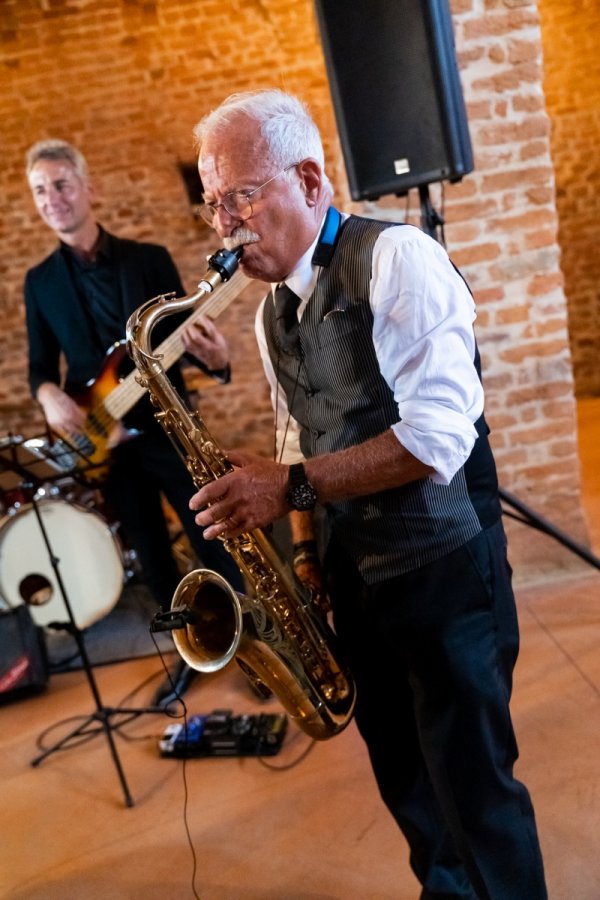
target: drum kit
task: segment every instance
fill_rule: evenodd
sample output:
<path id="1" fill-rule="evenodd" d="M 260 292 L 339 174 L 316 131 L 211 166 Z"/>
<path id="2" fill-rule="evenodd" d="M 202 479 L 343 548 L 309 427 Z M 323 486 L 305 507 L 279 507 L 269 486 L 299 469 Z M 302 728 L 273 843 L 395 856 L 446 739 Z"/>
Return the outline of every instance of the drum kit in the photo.
<path id="1" fill-rule="evenodd" d="M 52 454 L 46 437 L 27 439 L 12 435 L 0 440 L 0 610 L 26 604 L 36 625 L 44 626 L 69 620 L 62 590 L 69 596 L 75 626 L 83 630 L 108 614 L 117 602 L 130 571 L 132 552 L 124 550 L 117 533 L 118 525 L 109 521 L 101 510 L 98 492 L 77 481 Z"/>

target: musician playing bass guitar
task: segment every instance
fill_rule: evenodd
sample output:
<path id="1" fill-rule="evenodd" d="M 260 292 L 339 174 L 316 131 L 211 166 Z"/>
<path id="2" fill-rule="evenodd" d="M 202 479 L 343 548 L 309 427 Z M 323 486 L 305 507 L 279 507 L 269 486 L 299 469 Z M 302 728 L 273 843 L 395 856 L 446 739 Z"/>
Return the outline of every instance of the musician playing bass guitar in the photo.
<path id="1" fill-rule="evenodd" d="M 29 385 L 44 412 L 49 428 L 74 449 L 78 467 L 93 480 L 95 473 L 105 475 L 101 491 L 122 525 L 123 534 L 136 552 L 144 578 L 162 609 L 167 609 L 181 576 L 174 561 L 160 494 L 164 494 L 179 518 L 194 550 L 204 565 L 219 572 L 240 591 L 244 587 L 237 567 L 219 542 L 205 541 L 187 504 L 193 488 L 189 473 L 155 419 L 147 396 L 138 397 L 133 373 L 127 388 L 133 390 L 132 408 L 118 421 L 107 410 L 121 388 L 115 370 L 128 316 L 144 302 L 162 293 L 186 294 L 170 253 L 162 246 L 122 239 L 109 234 L 97 223 L 92 207 L 94 194 L 85 158 L 78 149 L 61 140 L 44 140 L 32 145 L 27 154 L 27 177 L 38 213 L 61 243 L 47 258 L 26 273 L 25 295 L 29 352 Z M 229 381 L 228 348 L 224 337 L 208 317 L 191 315 L 189 323 L 169 320 L 168 331 L 178 328 L 178 347 L 199 367 L 222 382 Z M 185 392 L 179 364 L 175 360 L 168 373 L 179 391 Z M 128 409 L 127 396 L 118 409 Z"/>

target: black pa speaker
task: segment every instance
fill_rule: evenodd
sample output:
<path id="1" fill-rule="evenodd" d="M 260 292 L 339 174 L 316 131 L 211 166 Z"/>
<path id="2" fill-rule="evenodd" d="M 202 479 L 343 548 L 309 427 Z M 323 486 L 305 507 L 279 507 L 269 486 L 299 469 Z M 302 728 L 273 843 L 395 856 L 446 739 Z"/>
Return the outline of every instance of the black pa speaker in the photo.
<path id="1" fill-rule="evenodd" d="M 402 194 L 411 188 L 445 180 L 458 181 L 474 167 L 465 109 L 455 56 L 452 20 L 447 0 L 316 0 L 316 9 L 330 87 L 352 198 L 356 200 L 377 198 L 386 194 Z"/>

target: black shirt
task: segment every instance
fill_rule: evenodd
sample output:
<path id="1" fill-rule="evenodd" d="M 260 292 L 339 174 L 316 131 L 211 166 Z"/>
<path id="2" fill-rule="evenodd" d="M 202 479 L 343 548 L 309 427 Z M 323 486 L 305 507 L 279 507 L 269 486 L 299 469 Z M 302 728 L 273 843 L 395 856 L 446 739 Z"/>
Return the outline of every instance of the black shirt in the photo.
<path id="1" fill-rule="evenodd" d="M 73 278 L 73 282 L 85 316 L 88 320 L 99 351 L 106 353 L 113 344 L 123 338 L 120 290 L 114 262 L 111 258 L 111 248 L 106 233 L 100 228 L 100 234 L 93 251 L 93 255 L 89 257 L 82 255 L 65 244 L 61 243 L 61 250 L 67 262 Z"/>

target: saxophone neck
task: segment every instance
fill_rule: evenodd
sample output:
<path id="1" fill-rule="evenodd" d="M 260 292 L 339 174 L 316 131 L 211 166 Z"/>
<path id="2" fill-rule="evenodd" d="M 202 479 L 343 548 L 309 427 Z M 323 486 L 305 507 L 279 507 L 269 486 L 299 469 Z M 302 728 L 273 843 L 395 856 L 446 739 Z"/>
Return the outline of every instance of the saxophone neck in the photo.
<path id="1" fill-rule="evenodd" d="M 196 292 L 178 299 L 174 293 L 161 294 L 140 306 L 129 318 L 126 328 L 127 345 L 130 356 L 143 368 L 148 361 L 156 360 L 151 351 L 151 335 L 157 323 L 164 317 L 190 310 L 205 296 L 210 293 L 219 285 L 230 280 L 237 270 L 244 247 L 239 247 L 232 251 L 221 249 L 208 258 L 208 269 L 199 282 Z"/>

